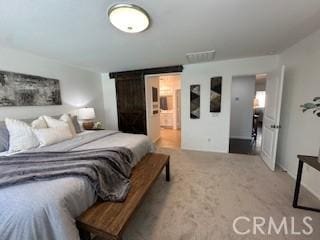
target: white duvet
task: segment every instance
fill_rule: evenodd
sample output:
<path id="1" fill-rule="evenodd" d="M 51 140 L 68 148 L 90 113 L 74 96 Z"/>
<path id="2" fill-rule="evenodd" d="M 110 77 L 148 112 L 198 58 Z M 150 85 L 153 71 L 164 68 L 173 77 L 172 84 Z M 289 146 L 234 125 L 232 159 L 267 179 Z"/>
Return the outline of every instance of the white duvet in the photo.
<path id="1" fill-rule="evenodd" d="M 75 224 L 75 218 L 92 205 L 96 200 L 96 196 L 93 190 L 89 184 L 84 178 L 76 177 L 67 177 L 48 181 L 34 182 L 0 189 L 0 240 L 7 240 L 76 240 L 80 239 L 78 231 Z M 153 145 L 146 136 L 121 133 L 117 133 L 74 148 L 75 150 L 101 148 L 116 146 L 121 146 L 130 148 L 134 154 L 135 164 L 148 152 L 153 151 Z M 69 143 L 66 140 L 65 144 Z"/>

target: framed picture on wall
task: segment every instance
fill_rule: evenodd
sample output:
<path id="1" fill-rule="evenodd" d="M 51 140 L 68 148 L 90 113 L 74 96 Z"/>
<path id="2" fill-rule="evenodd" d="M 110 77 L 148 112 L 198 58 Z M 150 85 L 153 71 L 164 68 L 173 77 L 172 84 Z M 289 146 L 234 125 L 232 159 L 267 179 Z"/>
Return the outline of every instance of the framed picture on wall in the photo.
<path id="1" fill-rule="evenodd" d="M 154 87 L 152 87 L 152 98 L 153 102 L 158 102 L 158 88 Z"/>
<path id="2" fill-rule="evenodd" d="M 152 103 L 153 101 L 152 106 L 152 115 L 157 115 L 159 112 L 159 108 L 158 93 L 158 88 L 154 87 L 152 87 Z"/>
<path id="3" fill-rule="evenodd" d="M 198 84 L 196 85 L 190 85 L 190 118 L 193 119 L 200 119 L 200 85 Z"/>
<path id="4" fill-rule="evenodd" d="M 222 78 L 220 75 L 219 77 L 215 77 L 211 78 L 210 95 L 210 112 L 215 112 L 213 113 L 221 112 L 221 105 L 222 87 Z"/>
<path id="5" fill-rule="evenodd" d="M 39 106 L 58 105 L 62 105 L 60 90 L 59 80 L 43 77 L 31 75 L 12 72 L 4 71 L 0 71 L 0 107 L 25 106 Z"/>

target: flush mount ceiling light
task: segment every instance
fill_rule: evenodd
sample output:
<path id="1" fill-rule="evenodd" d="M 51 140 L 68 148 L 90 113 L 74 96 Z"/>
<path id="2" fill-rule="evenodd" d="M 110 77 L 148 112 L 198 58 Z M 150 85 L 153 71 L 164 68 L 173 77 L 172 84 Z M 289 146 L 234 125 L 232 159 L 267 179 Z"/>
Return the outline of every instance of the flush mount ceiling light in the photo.
<path id="1" fill-rule="evenodd" d="M 144 31 L 149 27 L 150 23 L 150 18 L 148 14 L 145 10 L 138 6 L 131 4 L 116 4 L 109 9 L 108 14 L 109 19 L 113 26 L 120 30 L 124 32 L 131 33 L 138 33 Z"/>

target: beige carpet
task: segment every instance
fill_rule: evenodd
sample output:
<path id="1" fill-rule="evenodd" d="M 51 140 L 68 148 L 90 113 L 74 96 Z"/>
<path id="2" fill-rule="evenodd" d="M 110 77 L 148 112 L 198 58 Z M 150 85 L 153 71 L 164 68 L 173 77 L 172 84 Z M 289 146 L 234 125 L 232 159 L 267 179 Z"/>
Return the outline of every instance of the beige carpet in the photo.
<path id="1" fill-rule="evenodd" d="M 281 171 L 273 172 L 269 171 L 262 161 L 256 156 L 208 153 L 201 152 L 161 149 L 158 151 L 171 154 L 172 178 L 170 183 L 165 182 L 164 175 L 160 177 L 133 218 L 124 234 L 124 240 L 198 240 L 251 239 L 320 239 L 320 214 L 291 208 L 294 185 L 294 180 Z M 255 235 L 251 234 L 242 236 L 235 234 L 232 228 L 233 220 L 239 216 L 246 216 L 250 218 L 254 216 L 273 217 L 278 225 L 282 217 L 288 217 L 288 223 L 291 217 L 295 217 L 296 223 L 295 228 L 297 232 L 306 228 L 302 224 L 302 218 L 309 215 L 313 218 L 312 225 L 315 232 L 310 236 L 303 236 L 285 235 L 283 231 L 281 235 L 268 236 L 260 234 Z M 315 207 L 320 207 L 320 202 L 304 189 L 301 191 L 301 202 Z M 243 231 L 253 224 L 239 224 L 239 230 Z"/>

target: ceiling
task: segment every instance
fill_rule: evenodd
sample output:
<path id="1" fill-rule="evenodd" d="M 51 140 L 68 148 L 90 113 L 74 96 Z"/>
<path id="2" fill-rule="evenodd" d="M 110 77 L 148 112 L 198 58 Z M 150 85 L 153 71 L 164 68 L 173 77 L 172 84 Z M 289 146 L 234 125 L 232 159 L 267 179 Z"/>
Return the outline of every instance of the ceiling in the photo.
<path id="1" fill-rule="evenodd" d="M 142 0 L 134 0 L 130 2 L 143 7 L 150 15 L 152 19 L 152 25 L 149 30 L 139 34 L 127 34 L 119 31 L 110 24 L 106 16 L 107 9 L 112 5 L 123 1 L 93 0 L 0 0 L 0 46 L 14 48 L 31 52 L 35 54 L 101 72 L 129 70 L 152 67 L 157 67 L 187 63 L 186 53 L 216 49 L 216 60 L 266 55 L 279 52 L 311 33 L 320 27 L 320 0 L 282 0 L 278 1 L 262 0 L 203 0 L 199 1 L 171 0 L 152 1 Z"/>

